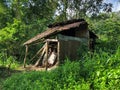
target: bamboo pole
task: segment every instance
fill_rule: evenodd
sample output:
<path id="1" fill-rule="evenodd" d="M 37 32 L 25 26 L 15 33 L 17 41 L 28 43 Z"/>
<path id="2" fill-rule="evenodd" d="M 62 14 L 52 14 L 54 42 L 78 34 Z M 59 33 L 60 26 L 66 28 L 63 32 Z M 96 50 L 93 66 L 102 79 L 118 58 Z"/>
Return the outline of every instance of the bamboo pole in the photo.
<path id="1" fill-rule="evenodd" d="M 28 46 L 26 44 L 25 48 L 26 47 L 25 55 L 24 62 L 24 69 L 26 66 L 26 60 L 28 52 Z"/>

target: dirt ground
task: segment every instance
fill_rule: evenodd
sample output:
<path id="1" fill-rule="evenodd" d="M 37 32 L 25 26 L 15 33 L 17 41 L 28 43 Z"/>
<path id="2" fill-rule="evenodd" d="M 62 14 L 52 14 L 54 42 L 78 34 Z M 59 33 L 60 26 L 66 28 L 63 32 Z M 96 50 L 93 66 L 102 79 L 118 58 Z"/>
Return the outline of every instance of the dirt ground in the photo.
<path id="1" fill-rule="evenodd" d="M 36 67 L 33 65 L 28 65 L 24 68 L 23 66 L 19 68 L 21 71 L 46 71 L 46 68 L 41 66 Z M 47 68 L 47 71 L 52 70 L 58 67 L 59 66 L 55 65 L 49 68 Z"/>

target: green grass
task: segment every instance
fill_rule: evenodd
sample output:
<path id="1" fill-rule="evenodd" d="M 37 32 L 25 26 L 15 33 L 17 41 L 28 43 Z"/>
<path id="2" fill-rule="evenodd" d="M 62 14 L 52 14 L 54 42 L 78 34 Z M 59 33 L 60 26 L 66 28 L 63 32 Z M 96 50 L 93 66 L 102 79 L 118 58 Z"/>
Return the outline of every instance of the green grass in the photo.
<path id="1" fill-rule="evenodd" d="M 46 72 L 41 72 L 34 71 L 30 72 L 26 72 L 15 74 L 10 77 L 6 79 L 3 85 L 3 90 L 88 90 L 92 89 L 99 90 L 119 90 L 120 88 L 120 76 L 120 48 L 118 48 L 114 54 L 110 54 L 107 52 L 101 50 L 94 53 L 93 57 L 89 57 L 91 56 L 89 54 L 84 56 L 82 60 L 74 61 L 66 60 L 65 63 L 58 68 L 52 71 Z"/>

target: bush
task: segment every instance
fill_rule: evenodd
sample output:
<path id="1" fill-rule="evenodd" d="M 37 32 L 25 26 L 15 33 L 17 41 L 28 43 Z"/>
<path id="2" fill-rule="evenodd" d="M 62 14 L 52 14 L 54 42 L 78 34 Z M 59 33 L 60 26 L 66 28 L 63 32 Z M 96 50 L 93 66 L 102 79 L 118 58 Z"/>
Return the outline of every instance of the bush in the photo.
<path id="1" fill-rule="evenodd" d="M 78 80 L 80 80 L 79 76 L 80 66 L 78 62 L 74 62 L 66 61 L 65 65 L 60 66 L 60 67 L 55 70 L 47 72 L 38 72 L 34 71 L 30 72 L 26 72 L 21 74 L 16 74 L 6 80 L 4 83 L 3 89 L 6 90 L 56 90 L 63 89 L 63 90 L 67 88 L 71 88 L 71 90 L 77 88 L 73 85 L 79 85 L 78 81 L 79 83 L 80 81 Z M 76 87 L 78 88 L 80 87 Z"/>
<path id="2" fill-rule="evenodd" d="M 47 71 L 36 72 L 38 71 L 27 72 L 16 74 L 5 80 L 3 87 L 3 90 L 88 90 L 92 89 L 99 90 L 115 90 L 113 89 L 119 90 L 120 88 L 119 84 L 120 80 L 119 81 L 120 72 L 119 67 L 120 69 L 120 48 L 118 48 L 115 54 L 111 55 L 110 55 L 106 52 L 100 50 L 98 54 L 96 53 L 95 52 L 92 58 L 87 55 L 85 56 L 83 61 L 74 61 L 72 62 L 68 60 L 66 60 L 64 64 L 60 66 L 56 69 L 52 71 Z"/>
<path id="3" fill-rule="evenodd" d="M 7 56 L 7 54 L 3 52 L 1 52 L 0 55 L 0 66 L 3 67 L 7 67 L 7 69 L 9 65 L 10 69 L 14 69 L 19 68 L 17 67 L 21 64 L 17 62 L 16 57 L 12 56 Z"/>

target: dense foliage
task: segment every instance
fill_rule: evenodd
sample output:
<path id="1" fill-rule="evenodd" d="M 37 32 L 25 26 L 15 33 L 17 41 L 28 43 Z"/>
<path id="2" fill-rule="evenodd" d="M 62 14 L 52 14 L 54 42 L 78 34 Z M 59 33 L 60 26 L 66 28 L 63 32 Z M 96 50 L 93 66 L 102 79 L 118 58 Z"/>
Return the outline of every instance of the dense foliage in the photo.
<path id="1" fill-rule="evenodd" d="M 77 61 L 71 62 L 67 60 L 64 65 L 63 65 L 56 69 L 52 71 L 46 72 L 29 72 L 18 74 L 16 74 L 9 78 L 4 82 L 4 86 L 3 90 L 34 90 L 69 90 L 88 90 L 92 89 L 103 90 L 115 90 L 113 89 L 119 90 L 120 88 L 119 84 L 120 84 L 119 76 L 120 74 L 120 69 L 119 71 L 120 65 L 120 48 L 118 48 L 115 54 L 111 55 L 108 54 L 108 53 L 101 51 L 98 52 L 102 54 L 98 54 L 96 52 L 92 58 L 90 58 L 88 54 L 84 57 L 84 61 L 78 60 L 80 61 Z"/>
<path id="2" fill-rule="evenodd" d="M 76 61 L 70 61 L 68 58 L 65 62 L 65 63 L 56 69 L 52 71 L 44 72 L 35 72 L 37 71 L 30 72 L 26 72 L 15 74 L 11 77 L 7 79 L 4 83 L 3 88 L 3 90 L 14 90 L 12 89 L 19 90 L 44 90 L 69 90 L 88 90 L 92 89 L 99 90 L 119 90 L 120 88 L 119 84 L 120 80 L 119 81 L 120 69 L 119 71 L 120 65 L 120 40 L 119 42 L 120 37 L 119 36 L 120 32 L 119 22 L 117 18 L 115 17 L 110 17 L 104 20 L 99 20 L 99 22 L 98 22 L 91 24 L 90 28 L 92 28 L 100 36 L 98 41 L 96 42 L 98 43 L 96 47 L 96 49 L 94 53 L 91 58 L 91 54 L 88 53 L 83 55 L 83 57 Z M 104 22 L 104 24 L 102 23 L 100 22 Z M 93 21 L 94 22 L 97 20 Z"/>
<path id="3" fill-rule="evenodd" d="M 46 29 L 46 26 L 52 22 L 52 23 L 56 21 L 63 21 L 68 19 L 79 18 L 87 17 L 88 12 L 91 16 L 96 13 L 97 14 L 98 14 L 100 9 L 107 11 L 109 9 L 111 9 L 112 5 L 108 3 L 104 3 L 104 0 L 93 0 L 95 1 L 90 0 L 86 2 L 84 0 L 80 0 L 82 1 L 80 3 L 79 0 L 21 0 L 23 1 L 15 0 L 1 0 L 0 3 L 0 44 L 0 49 L 1 53 L 3 53 L 8 56 L 7 57 L 11 56 L 17 58 L 17 60 L 23 60 L 24 54 L 24 49 L 22 46 L 23 42 L 24 42 L 32 37 Z M 35 49 L 33 50 L 33 52 L 29 52 L 32 53 L 37 49 Z M 75 15 L 70 14 L 70 13 L 74 13 Z M 83 5 L 82 6 L 82 7 L 79 6 Z M 4 57 L 3 55 L 2 57 Z M 87 9 L 88 8 L 90 9 Z M 73 11 L 70 11 L 71 10 Z"/>

